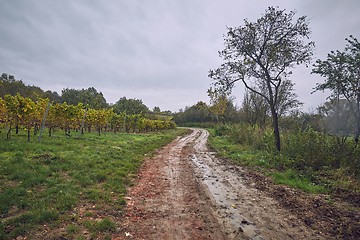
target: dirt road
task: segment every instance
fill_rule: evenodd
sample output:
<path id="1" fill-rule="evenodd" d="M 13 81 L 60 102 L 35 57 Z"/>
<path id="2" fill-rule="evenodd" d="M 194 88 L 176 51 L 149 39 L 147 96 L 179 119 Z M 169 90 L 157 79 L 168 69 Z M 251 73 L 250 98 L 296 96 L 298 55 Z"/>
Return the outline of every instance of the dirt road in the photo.
<path id="1" fill-rule="evenodd" d="M 329 239 L 328 235 L 312 228 L 298 215 L 285 208 L 274 198 L 266 192 L 256 189 L 257 182 L 250 180 L 244 170 L 238 166 L 234 166 L 216 158 L 207 148 L 208 131 L 200 129 L 192 129 L 191 133 L 183 137 L 179 137 L 170 144 L 158 151 L 155 156 L 146 160 L 135 184 L 130 190 L 127 199 L 126 217 L 121 222 L 122 227 L 120 232 L 114 234 L 113 239 L 265 239 Z"/>

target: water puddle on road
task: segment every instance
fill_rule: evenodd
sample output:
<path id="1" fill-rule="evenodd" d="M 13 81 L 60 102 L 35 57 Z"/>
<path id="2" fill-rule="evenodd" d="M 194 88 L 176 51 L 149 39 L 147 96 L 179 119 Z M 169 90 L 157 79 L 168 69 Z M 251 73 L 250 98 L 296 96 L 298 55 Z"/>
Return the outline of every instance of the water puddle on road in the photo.
<path id="1" fill-rule="evenodd" d="M 241 215 L 241 197 L 236 193 L 241 189 L 246 187 L 240 183 L 239 179 L 231 176 L 231 174 L 227 175 L 225 171 L 222 171 L 222 167 L 214 163 L 208 153 L 201 153 L 193 154 L 191 160 L 196 167 L 198 176 L 206 186 L 212 198 L 217 206 L 217 213 L 220 217 L 227 230 L 232 232 L 227 232 L 228 235 L 233 236 L 234 239 L 243 239 L 244 236 L 250 239 L 257 240 L 264 239 L 261 235 L 259 229 L 248 219 Z M 236 191 L 234 191 L 233 186 L 236 186 Z"/>

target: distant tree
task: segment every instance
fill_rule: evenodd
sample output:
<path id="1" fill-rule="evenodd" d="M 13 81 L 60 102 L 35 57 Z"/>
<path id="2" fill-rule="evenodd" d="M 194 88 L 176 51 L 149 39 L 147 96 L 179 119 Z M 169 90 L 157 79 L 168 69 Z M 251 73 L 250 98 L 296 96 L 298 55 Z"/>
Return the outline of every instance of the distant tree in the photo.
<path id="1" fill-rule="evenodd" d="M 264 128 L 266 125 L 266 120 L 269 114 L 269 108 L 267 103 L 265 99 L 259 95 L 251 91 L 247 90 L 246 90 L 242 104 L 241 111 L 242 111 L 244 115 L 243 116 L 244 120 L 251 125 L 256 125 L 257 123 L 260 127 Z"/>
<path id="2" fill-rule="evenodd" d="M 61 102 L 61 98 L 57 92 L 53 92 L 49 91 L 44 92 L 40 87 L 34 86 L 25 85 L 25 83 L 21 80 L 16 80 L 14 76 L 6 73 L 2 73 L 0 77 L 0 97 L 4 97 L 7 94 L 14 96 L 17 94 L 19 94 L 24 97 L 28 97 L 32 99 L 34 101 L 38 100 L 40 98 L 48 98 L 51 102 L 55 102 L 56 103 Z"/>
<path id="3" fill-rule="evenodd" d="M 67 88 L 62 90 L 62 101 L 68 103 L 68 104 L 77 105 L 78 103 L 82 103 L 83 105 L 94 109 L 98 109 L 107 108 L 108 106 L 107 102 L 102 93 L 97 91 L 94 87 L 90 87 L 87 89 L 80 89 L 82 90 L 71 89 Z"/>
<path id="4" fill-rule="evenodd" d="M 128 114 L 137 114 L 150 112 L 147 106 L 141 101 L 143 100 L 135 99 L 128 99 L 125 97 L 121 97 L 113 106 L 113 108 L 114 112 L 119 114 L 120 113 L 125 112 Z"/>
<path id="5" fill-rule="evenodd" d="M 303 105 L 303 103 L 298 100 L 297 97 L 298 97 L 294 92 L 294 83 L 293 83 L 289 80 L 283 80 L 283 81 L 280 85 L 278 93 L 278 104 L 276 105 L 276 109 L 278 113 L 279 117 L 280 117 L 286 114 L 294 112 L 298 112 L 299 110 Z"/>
<path id="6" fill-rule="evenodd" d="M 166 115 L 170 116 L 174 114 L 169 110 L 166 110 L 161 112 L 165 115 Z"/>
<path id="7" fill-rule="evenodd" d="M 344 51 L 331 51 L 328 55 L 326 60 L 322 60 L 318 59 L 314 65 L 312 72 L 320 75 L 326 78 L 325 82 L 321 84 L 318 83 L 315 89 L 316 91 L 328 89 L 332 92 L 330 97 L 335 99 L 344 98 L 348 101 L 350 110 L 356 120 L 355 141 L 357 143 L 359 142 L 360 130 L 360 44 L 356 38 L 350 35 L 350 38 L 346 38 L 347 43 Z"/>
<path id="8" fill-rule="evenodd" d="M 67 102 L 65 103 L 75 105 L 78 104 L 80 101 L 80 96 L 79 90 L 66 88 L 64 89 L 63 89 L 61 94 L 62 102 Z"/>
<path id="9" fill-rule="evenodd" d="M 352 133 L 355 126 L 356 126 L 356 122 L 353 115 L 352 116 L 351 110 L 350 103 L 345 99 L 331 99 L 318 107 L 318 111 L 323 117 L 323 121 L 325 130 L 329 133 L 338 135 L 343 136 L 348 136 Z"/>
<path id="10" fill-rule="evenodd" d="M 3 97 L 7 94 L 11 94 L 9 95 L 16 96 L 14 95 L 19 94 L 22 96 L 27 96 L 28 88 L 23 82 L 22 80 L 16 80 L 14 76 L 3 72 L 0 78 L 0 97 Z"/>
<path id="11" fill-rule="evenodd" d="M 276 146 L 276 149 L 280 151 L 281 145 L 278 120 L 279 116 L 279 103 L 281 99 L 279 97 L 282 84 L 293 73 L 289 70 L 296 65 L 309 62 L 311 58 L 314 46 L 314 42 L 305 42 L 305 39 L 309 39 L 310 31 L 305 15 L 294 21 L 295 12 L 291 11 L 287 13 L 283 10 L 269 6 L 264 15 L 255 22 L 250 22 L 244 19 L 244 26 L 228 28 L 228 32 L 225 38 L 225 49 L 219 53 L 224 62 L 218 69 L 210 70 L 209 76 L 215 81 L 213 91 L 230 92 L 234 86 L 235 82 L 242 81 L 246 88 L 264 98 L 270 108 Z M 265 86 L 266 93 L 262 92 L 262 86 Z"/>
<path id="12" fill-rule="evenodd" d="M 161 113 L 160 107 L 156 106 L 153 108 L 153 112 L 156 113 Z"/>
<path id="13" fill-rule="evenodd" d="M 208 95 L 210 98 L 210 102 L 211 106 L 209 108 L 211 114 L 215 116 L 217 122 L 221 121 L 222 122 L 237 122 L 235 121 L 239 119 L 239 113 L 235 105 L 234 104 L 234 97 L 229 97 L 225 94 L 220 92 L 216 92 L 216 91 L 212 92 L 210 88 L 208 91 Z"/>
<path id="14" fill-rule="evenodd" d="M 309 128 L 313 129 L 319 132 L 325 132 L 326 130 L 324 126 L 323 120 L 324 116 L 321 113 L 317 112 L 313 112 L 309 113 L 301 113 L 299 117 L 298 116 L 299 125 L 303 131 Z"/>
<path id="15" fill-rule="evenodd" d="M 49 90 L 47 91 L 45 91 L 44 96 L 44 97 L 49 99 L 52 102 L 56 103 L 60 103 L 61 101 L 61 96 L 55 91 L 53 92 Z"/>
<path id="16" fill-rule="evenodd" d="M 234 104 L 234 100 L 236 100 L 232 97 L 228 97 L 228 99 L 225 112 L 224 115 L 224 122 L 239 122 L 241 118 L 240 116 L 240 112 L 236 105 Z"/>
<path id="17" fill-rule="evenodd" d="M 247 90 L 246 89 L 242 107 L 242 110 L 245 115 L 246 121 L 253 125 L 258 124 L 262 127 L 266 127 L 266 121 L 271 114 L 269 103 L 260 95 L 252 91 Z M 279 118 L 285 115 L 293 112 L 297 112 L 303 103 L 298 100 L 293 88 L 294 84 L 288 80 L 283 80 L 278 90 L 278 102 L 276 106 L 276 110 Z M 262 94 L 267 95 L 267 89 L 265 85 L 258 87 Z"/>
<path id="18" fill-rule="evenodd" d="M 13 82 L 15 81 L 15 77 L 12 75 L 6 73 L 2 73 L 0 77 L 0 78 L 2 81 Z"/>
<path id="19" fill-rule="evenodd" d="M 174 119 L 174 120 L 177 124 L 188 123 L 208 122 L 215 121 L 215 119 L 211 117 L 214 116 L 211 114 L 210 107 L 204 102 L 200 101 L 194 105 L 190 107 L 186 107 L 182 112 L 182 110 L 175 114 Z"/>
<path id="20" fill-rule="evenodd" d="M 227 95 L 220 92 L 215 91 L 211 91 L 211 89 L 209 89 L 208 92 L 208 96 L 210 97 L 210 101 L 211 105 L 209 109 L 211 113 L 215 115 L 216 117 L 217 122 L 225 120 L 224 119 L 225 114 L 228 104 L 227 105 L 228 101 Z"/>

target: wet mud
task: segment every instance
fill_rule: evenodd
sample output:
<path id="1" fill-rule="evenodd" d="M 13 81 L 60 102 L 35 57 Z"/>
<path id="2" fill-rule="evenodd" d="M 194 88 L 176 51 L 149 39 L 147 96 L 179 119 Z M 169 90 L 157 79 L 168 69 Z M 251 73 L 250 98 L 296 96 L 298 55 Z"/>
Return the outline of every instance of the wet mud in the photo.
<path id="1" fill-rule="evenodd" d="M 162 149 L 152 158 L 146 160 L 133 187 L 129 191 L 125 217 L 117 221 L 120 227 L 118 232 L 113 235 L 113 239 L 259 239 L 357 239 L 359 219 L 359 214 L 355 211 L 345 223 L 353 229 L 345 235 L 338 231 L 330 231 L 342 223 L 334 222 L 326 215 L 326 211 L 337 213 L 333 208 L 322 211 L 315 211 L 312 206 L 316 200 L 319 206 L 326 206 L 322 200 L 282 186 L 276 186 L 267 178 L 262 175 L 232 164 L 225 160 L 218 159 L 214 153 L 208 150 L 207 145 L 208 131 L 201 129 L 192 129 L 188 135 L 180 137 Z"/>

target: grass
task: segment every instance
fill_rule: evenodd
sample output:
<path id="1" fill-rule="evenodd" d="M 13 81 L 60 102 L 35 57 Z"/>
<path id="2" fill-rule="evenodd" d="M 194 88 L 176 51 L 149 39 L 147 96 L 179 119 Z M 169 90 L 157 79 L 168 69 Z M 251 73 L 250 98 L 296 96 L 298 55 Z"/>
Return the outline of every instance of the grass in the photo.
<path id="1" fill-rule="evenodd" d="M 77 239 L 81 237 L 81 229 L 87 229 L 92 233 L 94 238 L 105 235 L 117 228 L 110 216 L 100 221 L 91 220 L 101 211 L 106 212 L 109 208 L 120 213 L 125 203 L 123 198 L 145 156 L 151 155 L 154 150 L 168 143 L 178 135 L 183 134 L 185 130 L 178 129 L 143 134 L 109 133 L 98 137 L 95 133 L 82 136 L 75 134 L 71 137 L 63 136 L 63 132 L 56 132 L 52 138 L 43 136 L 41 142 L 37 142 L 35 138 L 32 142 L 27 142 L 26 132 L 22 132 L 18 135 L 13 134 L 11 140 L 6 140 L 4 135 L 0 140 L 0 219 L 0 239 L 12 239 L 20 235 L 27 236 L 33 239 L 32 233 L 45 224 L 55 228 L 63 225 L 67 226 L 61 236 Z M 79 216 L 79 206 L 87 206 L 94 206 L 93 212 L 88 211 Z"/>
<path id="2" fill-rule="evenodd" d="M 287 185 L 311 193 L 324 193 L 328 191 L 326 187 L 316 184 L 312 180 L 312 176 L 303 175 L 295 170 L 287 167 L 289 166 L 288 162 L 289 160 L 282 156 L 275 156 L 265 151 L 252 148 L 246 145 L 242 145 L 233 141 L 226 136 L 216 136 L 214 129 L 208 129 L 210 133 L 209 142 L 210 146 L 215 149 L 220 157 L 232 160 L 234 163 L 258 169 L 273 179 L 275 183 Z"/>
<path id="3" fill-rule="evenodd" d="M 264 168 L 271 168 L 271 163 L 266 153 L 262 151 L 250 148 L 250 147 L 235 142 L 225 136 L 215 136 L 215 133 L 213 129 L 207 129 L 210 133 L 209 142 L 210 146 L 215 149 L 220 157 L 230 159 L 236 163 L 244 165 L 253 167 L 260 166 Z"/>
<path id="4" fill-rule="evenodd" d="M 300 175 L 295 171 L 292 169 L 288 169 L 284 172 L 276 172 L 270 173 L 270 177 L 271 175 L 274 180 L 274 183 L 287 185 L 291 187 L 297 188 L 309 193 L 323 193 L 327 192 L 327 190 L 324 186 L 317 185 L 311 181 L 308 177 Z"/>

